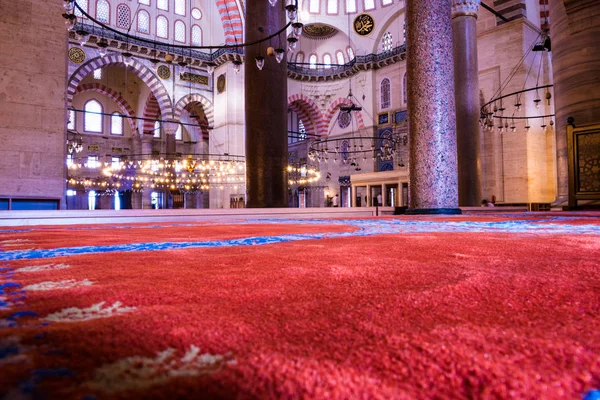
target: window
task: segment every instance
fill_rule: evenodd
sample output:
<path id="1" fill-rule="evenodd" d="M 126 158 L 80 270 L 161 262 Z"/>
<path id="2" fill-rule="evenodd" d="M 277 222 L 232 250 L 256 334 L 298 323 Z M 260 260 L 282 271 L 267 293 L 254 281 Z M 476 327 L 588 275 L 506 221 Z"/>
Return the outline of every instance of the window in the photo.
<path id="1" fill-rule="evenodd" d="M 298 141 L 306 140 L 306 131 L 305 126 L 302 120 L 298 119 Z"/>
<path id="2" fill-rule="evenodd" d="M 179 124 L 175 134 L 175 139 L 178 140 L 183 140 L 183 137 L 182 126 L 183 125 Z"/>
<path id="3" fill-rule="evenodd" d="M 81 0 L 77 1 L 77 3 L 87 14 L 88 12 L 88 0 Z M 86 18 L 76 6 L 74 12 L 74 13 L 78 18 L 79 19 Z"/>
<path id="4" fill-rule="evenodd" d="M 149 21 L 150 23 L 150 17 L 148 13 L 144 10 L 140 10 L 138 13 L 137 28 L 138 32 L 149 34 L 150 32 Z"/>
<path id="5" fill-rule="evenodd" d="M 168 22 L 165 16 L 160 16 L 157 18 L 156 27 L 156 36 L 163 38 L 167 38 L 168 36 Z"/>
<path id="6" fill-rule="evenodd" d="M 95 71 L 94 69 L 93 75 L 94 79 L 98 80 L 102 79 L 102 69 L 96 69 Z"/>
<path id="7" fill-rule="evenodd" d="M 185 0 L 175 0 L 175 13 L 179 15 L 184 15 L 185 17 Z"/>
<path id="8" fill-rule="evenodd" d="M 98 21 L 105 23 L 109 23 L 110 12 L 110 8 L 108 2 L 105 0 L 98 0 L 96 7 L 96 17 Z"/>
<path id="9" fill-rule="evenodd" d="M 303 52 L 299 52 L 296 56 L 296 58 L 295 62 L 298 63 L 303 63 L 304 61 L 304 54 Z"/>
<path id="10" fill-rule="evenodd" d="M 142 4 L 146 5 L 150 5 L 150 0 L 139 0 L 139 3 Z"/>
<path id="11" fill-rule="evenodd" d="M 154 132 L 153 137 L 156 138 L 160 138 L 161 136 L 161 125 L 159 121 L 155 121 L 154 126 Z"/>
<path id="12" fill-rule="evenodd" d="M 185 28 L 185 24 L 181 21 L 176 21 L 175 24 L 175 40 L 181 42 L 185 42 L 186 40 Z"/>
<path id="13" fill-rule="evenodd" d="M 66 164 L 68 168 L 69 167 L 74 163 L 74 156 L 71 152 L 70 154 L 67 154 Z"/>
<path id="14" fill-rule="evenodd" d="M 197 20 L 200 20 L 202 17 L 202 12 L 197 8 L 193 8 L 191 12 L 192 17 Z"/>
<path id="15" fill-rule="evenodd" d="M 69 110 L 69 118 L 68 122 L 67 129 L 74 130 L 75 130 L 75 111 L 73 110 Z"/>
<path id="16" fill-rule="evenodd" d="M 380 87 L 381 93 L 380 92 L 381 103 L 380 105 L 381 109 L 385 109 L 390 108 L 391 104 L 391 97 L 390 93 L 391 87 L 390 78 L 386 78 L 382 80 Z"/>
<path id="17" fill-rule="evenodd" d="M 406 44 L 406 32 L 407 34 L 406 25 L 406 20 L 404 20 L 403 23 L 403 32 L 404 40 L 404 44 Z"/>
<path id="18" fill-rule="evenodd" d="M 381 45 L 383 53 L 384 52 L 391 51 L 393 47 L 393 42 L 392 35 L 390 32 L 386 32 L 383 37 L 382 40 Z"/>
<path id="19" fill-rule="evenodd" d="M 96 202 L 96 192 L 92 190 L 88 192 L 88 209 L 91 210 L 95 210 Z"/>
<path id="20" fill-rule="evenodd" d="M 115 112 L 111 116 L 111 134 L 116 135 L 123 135 L 123 118 L 120 114 Z"/>
<path id="21" fill-rule="evenodd" d="M 66 192 L 66 194 L 68 197 L 72 197 L 77 195 L 77 194 L 76 190 L 70 189 L 69 188 Z"/>
<path id="22" fill-rule="evenodd" d="M 195 46 L 202 46 L 202 32 L 201 28 L 197 25 L 192 26 L 191 39 L 191 44 Z"/>
<path id="23" fill-rule="evenodd" d="M 323 57 L 323 60 L 324 68 L 331 68 L 331 56 L 329 54 L 325 54 Z"/>
<path id="24" fill-rule="evenodd" d="M 330 14 L 338 14 L 338 0 L 328 0 L 327 7 L 327 13 Z"/>
<path id="25" fill-rule="evenodd" d="M 356 6 L 356 0 L 346 0 L 346 13 L 354 13 L 357 11 Z"/>
<path id="26" fill-rule="evenodd" d="M 364 10 L 373 10 L 375 7 L 375 0 L 364 0 Z"/>
<path id="27" fill-rule="evenodd" d="M 320 1 L 321 0 L 310 0 L 309 5 L 309 12 L 314 13 L 319 13 Z"/>
<path id="28" fill-rule="evenodd" d="M 90 169 L 97 168 L 100 166 L 99 161 L 99 159 L 97 155 L 89 155 L 88 157 L 87 164 L 87 168 L 92 168 Z"/>
<path id="29" fill-rule="evenodd" d="M 96 100 L 90 100 L 85 103 L 84 110 L 84 130 L 89 132 L 102 133 L 102 105 Z"/>
<path id="30" fill-rule="evenodd" d="M 168 10 L 169 6 L 169 1 L 167 0 L 157 0 L 157 8 L 161 10 Z"/>
<path id="31" fill-rule="evenodd" d="M 408 74 L 404 73 L 403 80 L 403 101 L 405 105 L 407 102 L 407 75 Z"/>
<path id="32" fill-rule="evenodd" d="M 382 5 L 384 6 L 389 5 L 393 3 L 393 0 L 382 0 Z"/>
<path id="33" fill-rule="evenodd" d="M 309 59 L 309 65 L 310 69 L 316 69 L 317 57 L 315 54 L 312 54 Z"/>
<path id="34" fill-rule="evenodd" d="M 117 8 L 117 27 L 127 29 L 129 28 L 131 19 L 131 12 L 128 6 L 124 4 L 120 4 Z"/>
<path id="35" fill-rule="evenodd" d="M 121 167 L 120 162 L 120 158 L 118 157 L 112 157 L 111 162 L 111 169 L 114 171 L 120 170 Z"/>
<path id="36" fill-rule="evenodd" d="M 349 48 L 348 46 L 347 51 L 349 58 L 349 60 L 352 61 L 355 57 L 353 49 L 350 46 Z"/>
<path id="37" fill-rule="evenodd" d="M 345 64 L 345 61 L 344 56 L 342 51 L 338 51 L 336 54 L 337 59 L 337 63 L 341 65 Z"/>

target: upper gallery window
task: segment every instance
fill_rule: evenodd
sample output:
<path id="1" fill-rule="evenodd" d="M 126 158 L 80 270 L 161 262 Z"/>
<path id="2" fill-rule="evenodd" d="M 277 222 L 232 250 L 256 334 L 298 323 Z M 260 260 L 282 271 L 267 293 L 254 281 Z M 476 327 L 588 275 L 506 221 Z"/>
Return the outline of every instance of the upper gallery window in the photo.
<path id="1" fill-rule="evenodd" d="M 323 57 L 323 63 L 325 68 L 331 68 L 331 55 L 327 54 L 326 53 Z"/>
<path id="2" fill-rule="evenodd" d="M 157 8 L 163 10 L 168 10 L 168 0 L 157 0 Z"/>
<path id="3" fill-rule="evenodd" d="M 92 99 L 85 103 L 84 110 L 84 127 L 85 131 L 89 132 L 102 133 L 102 111 L 103 113 L 102 105 L 96 100 Z"/>
<path id="4" fill-rule="evenodd" d="M 157 19 L 156 26 L 156 35 L 159 37 L 163 38 L 167 38 L 168 36 L 168 23 L 167 18 L 163 16 L 159 16 Z"/>
<path id="5" fill-rule="evenodd" d="M 81 9 L 87 13 L 88 13 L 88 0 L 78 0 L 77 3 Z M 76 6 L 75 8 L 75 14 L 79 19 L 84 18 L 86 18 Z"/>
<path id="6" fill-rule="evenodd" d="M 197 20 L 200 20 L 202 17 L 202 12 L 197 8 L 193 8 L 191 12 L 193 18 Z"/>
<path id="7" fill-rule="evenodd" d="M 120 4 L 117 8 L 117 27 L 126 29 L 129 28 L 131 21 L 131 13 L 130 9 L 127 5 L 123 4 Z"/>
<path id="8" fill-rule="evenodd" d="M 149 13 L 144 10 L 140 10 L 138 13 L 138 30 L 139 32 L 149 34 L 150 32 L 150 25 L 149 27 L 150 21 L 149 22 L 150 18 Z"/>
<path id="9" fill-rule="evenodd" d="M 328 0 L 327 5 L 327 13 L 330 14 L 338 14 L 338 0 Z"/>
<path id="10" fill-rule="evenodd" d="M 175 0 L 175 13 L 179 15 L 185 15 L 185 0 Z"/>
<path id="11" fill-rule="evenodd" d="M 389 78 L 386 78 L 382 80 L 380 90 L 381 88 L 381 109 L 385 109 L 390 108 L 391 104 L 391 83 Z"/>
<path id="12" fill-rule="evenodd" d="M 350 46 L 349 48 L 348 46 L 347 51 L 349 58 L 349 60 L 352 61 L 355 57 L 355 55 L 353 50 Z"/>
<path id="13" fill-rule="evenodd" d="M 181 20 L 180 22 L 179 20 L 175 22 L 175 40 L 181 42 L 185 42 L 186 40 L 185 25 Z"/>
<path id="14" fill-rule="evenodd" d="M 392 50 L 393 44 L 392 34 L 390 32 L 386 32 L 383 36 L 381 44 L 382 49 L 384 52 Z"/>
<path id="15" fill-rule="evenodd" d="M 316 69 L 317 57 L 317 55 L 313 54 L 309 56 L 309 65 L 310 69 Z"/>
<path id="16" fill-rule="evenodd" d="M 375 7 L 375 0 L 364 0 L 364 9 L 367 10 L 373 10 Z"/>
<path id="17" fill-rule="evenodd" d="M 309 12 L 314 13 L 319 13 L 320 4 L 320 0 L 310 0 L 309 5 Z"/>
<path id="18" fill-rule="evenodd" d="M 192 45 L 197 46 L 202 46 L 202 32 L 201 28 L 197 25 L 194 25 L 192 28 L 191 37 L 191 41 Z"/>
<path id="19" fill-rule="evenodd" d="M 356 4 L 356 0 L 346 0 L 346 13 L 355 13 L 357 10 Z"/>
<path id="20" fill-rule="evenodd" d="M 109 23 L 110 9 L 108 2 L 105 0 L 98 0 L 96 7 L 96 17 L 98 21 L 105 23 Z"/>
<path id="21" fill-rule="evenodd" d="M 341 65 L 345 64 L 345 61 L 344 56 L 342 51 L 337 51 L 336 55 L 337 61 L 338 64 Z"/>

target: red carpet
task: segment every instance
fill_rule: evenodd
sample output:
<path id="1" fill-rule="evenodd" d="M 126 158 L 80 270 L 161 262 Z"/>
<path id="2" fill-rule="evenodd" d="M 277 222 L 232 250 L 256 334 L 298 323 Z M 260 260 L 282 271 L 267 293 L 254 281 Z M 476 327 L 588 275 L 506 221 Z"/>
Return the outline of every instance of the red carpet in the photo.
<path id="1" fill-rule="evenodd" d="M 526 214 L 511 216 L 408 217 L 355 221 L 351 224 L 301 224 L 203 225 L 182 227 L 113 229 L 119 236 L 110 240 L 110 230 L 71 230 L 67 227 L 2 233 L 2 244 L 24 244 L 21 249 L 110 244 L 145 241 L 194 241 L 296 233 L 353 232 L 363 224 L 377 223 L 383 234 L 302 240 L 262 245 L 195 248 L 176 250 L 96 253 L 40 259 L 4 261 L 0 297 L 0 389 L 11 398 L 88 399 L 210 398 L 465 399 L 579 399 L 600 386 L 600 222 L 596 215 L 568 218 L 545 215 Z M 405 221 L 414 232 L 386 233 L 386 223 Z M 465 222 L 450 232 L 426 225 L 433 221 Z M 493 225 L 514 221 L 516 228 Z M 4 256 L 19 248 L 4 246 Z M 533 227 L 541 231 L 519 232 Z"/>

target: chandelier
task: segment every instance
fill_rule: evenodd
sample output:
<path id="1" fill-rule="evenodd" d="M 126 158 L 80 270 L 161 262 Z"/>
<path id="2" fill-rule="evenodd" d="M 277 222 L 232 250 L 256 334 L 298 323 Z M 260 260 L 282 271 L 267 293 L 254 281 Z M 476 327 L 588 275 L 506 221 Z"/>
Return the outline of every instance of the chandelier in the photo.
<path id="1" fill-rule="evenodd" d="M 553 85 L 540 82 L 543 71 L 543 63 L 551 49 L 551 41 L 547 32 L 541 32 L 525 54 L 515 66 L 505 81 L 501 83 L 500 87 L 491 100 L 484 104 L 480 110 L 480 123 L 485 130 L 492 131 L 496 129 L 500 132 L 516 132 L 518 122 L 524 122 L 523 127 L 527 133 L 532 128 L 530 121 L 539 121 L 539 126 L 543 131 L 549 125 L 554 126 L 551 98 L 552 99 Z M 503 90 L 513 83 L 512 81 L 519 70 L 523 69 L 527 58 L 530 54 L 534 55 L 526 74 L 522 89 L 508 94 L 502 95 Z M 526 101 L 528 97 L 533 97 L 532 103 L 534 107 L 528 107 Z M 534 85 L 527 87 L 528 81 L 536 80 Z M 536 58 L 539 53 L 539 64 L 536 64 Z M 550 112 L 546 111 L 546 107 L 550 107 Z M 536 69 L 538 74 L 534 75 Z"/>
<path id="2" fill-rule="evenodd" d="M 293 186 L 297 185 L 302 186 L 314 183 L 320 181 L 321 175 L 317 167 L 312 165 L 304 164 L 292 164 L 287 166 L 288 178 L 288 185 Z"/>

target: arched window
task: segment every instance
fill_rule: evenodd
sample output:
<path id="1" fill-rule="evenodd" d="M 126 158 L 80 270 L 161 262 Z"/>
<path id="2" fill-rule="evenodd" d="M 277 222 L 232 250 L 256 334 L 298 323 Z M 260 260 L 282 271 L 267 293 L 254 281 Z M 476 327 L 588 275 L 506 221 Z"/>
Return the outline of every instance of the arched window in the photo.
<path id="1" fill-rule="evenodd" d="M 96 17 L 98 21 L 109 24 L 110 14 L 110 7 L 107 1 L 105 0 L 98 0 L 98 1 L 96 5 Z"/>
<path id="2" fill-rule="evenodd" d="M 383 36 L 381 44 L 382 50 L 384 52 L 391 51 L 393 47 L 393 40 L 392 35 L 390 32 L 386 32 Z"/>
<path id="3" fill-rule="evenodd" d="M 309 56 L 309 65 L 310 69 L 316 69 L 317 65 L 316 67 L 317 59 L 317 55 L 313 54 Z"/>
<path id="4" fill-rule="evenodd" d="M 183 125 L 179 124 L 175 134 L 175 139 L 178 140 L 183 140 L 183 133 L 182 126 Z"/>
<path id="5" fill-rule="evenodd" d="M 353 49 L 350 46 L 349 48 L 348 46 L 347 51 L 349 58 L 350 61 L 354 60 L 355 56 Z"/>
<path id="6" fill-rule="evenodd" d="M 153 137 L 156 138 L 160 138 L 161 136 L 161 126 L 160 121 L 155 121 L 154 126 Z"/>
<path id="7" fill-rule="evenodd" d="M 202 17 L 202 13 L 200 9 L 198 8 L 193 8 L 191 12 L 192 17 L 197 20 L 200 20 Z"/>
<path id="8" fill-rule="evenodd" d="M 120 4 L 117 8 L 117 27 L 127 29 L 129 28 L 131 21 L 131 13 L 130 9 L 127 5 L 123 4 Z"/>
<path id="9" fill-rule="evenodd" d="M 323 59 L 324 68 L 331 68 L 331 55 L 327 54 L 324 54 Z"/>
<path id="10" fill-rule="evenodd" d="M 197 46 L 201 46 L 202 44 L 202 31 L 200 27 L 201 26 L 195 25 L 192 27 L 191 36 L 191 44 Z"/>
<path id="11" fill-rule="evenodd" d="M 185 25 L 181 20 L 180 22 L 179 20 L 175 22 L 175 40 L 181 42 L 185 42 L 186 40 Z"/>
<path id="12" fill-rule="evenodd" d="M 138 13 L 137 24 L 137 30 L 142 33 L 149 34 L 150 32 L 150 18 L 149 13 L 144 10 L 140 10 Z"/>
<path id="13" fill-rule="evenodd" d="M 96 100 L 92 99 L 85 103 L 84 108 L 84 130 L 88 132 L 101 133 L 102 131 L 102 111 L 103 113 L 102 105 Z"/>
<path id="14" fill-rule="evenodd" d="M 310 0 L 309 5 L 309 12 L 314 13 L 319 13 L 320 4 L 320 0 Z"/>
<path id="15" fill-rule="evenodd" d="M 404 73 L 403 80 L 403 103 L 406 104 L 407 102 L 407 75 L 408 74 Z"/>
<path id="16" fill-rule="evenodd" d="M 303 52 L 299 52 L 296 56 L 295 62 L 298 63 L 303 63 L 304 61 L 304 54 Z"/>
<path id="17" fill-rule="evenodd" d="M 161 10 L 168 10 L 169 1 L 167 0 L 157 0 L 157 8 Z"/>
<path id="18" fill-rule="evenodd" d="M 381 102 L 380 100 L 380 105 L 381 109 L 386 109 L 391 107 L 391 83 L 389 78 L 384 78 L 381 83 L 380 88 L 381 91 L 380 96 Z"/>
<path id="19" fill-rule="evenodd" d="M 77 3 L 87 14 L 88 12 L 88 4 L 89 0 L 79 0 L 81 1 L 77 1 Z M 86 18 L 79 9 L 80 8 L 75 7 L 74 13 L 78 18 L 79 19 L 86 19 Z"/>
<path id="20" fill-rule="evenodd" d="M 327 5 L 327 13 L 330 14 L 338 14 L 338 0 L 328 0 Z"/>
<path id="21" fill-rule="evenodd" d="M 345 64 L 345 61 L 344 56 L 342 51 L 337 51 L 336 55 L 337 61 L 338 64 L 341 65 Z"/>
<path id="22" fill-rule="evenodd" d="M 100 68 L 96 69 L 95 69 L 93 73 L 93 78 L 96 80 L 101 80 L 102 78 L 102 69 Z"/>
<path id="23" fill-rule="evenodd" d="M 364 10 L 373 10 L 375 7 L 375 1 L 373 0 L 364 0 Z"/>
<path id="24" fill-rule="evenodd" d="M 116 112 L 111 115 L 111 134 L 114 135 L 123 135 L 123 117 L 118 113 Z"/>
<path id="25" fill-rule="evenodd" d="M 184 15 L 185 17 L 185 5 L 186 1 L 184 0 L 175 0 L 175 13 L 179 15 Z"/>
<path id="26" fill-rule="evenodd" d="M 356 4 L 356 0 L 345 0 L 346 2 L 346 13 L 355 13 L 357 10 Z"/>
<path id="27" fill-rule="evenodd" d="M 156 28 L 156 36 L 163 38 L 168 38 L 168 23 L 167 18 L 161 15 L 157 17 Z"/>

